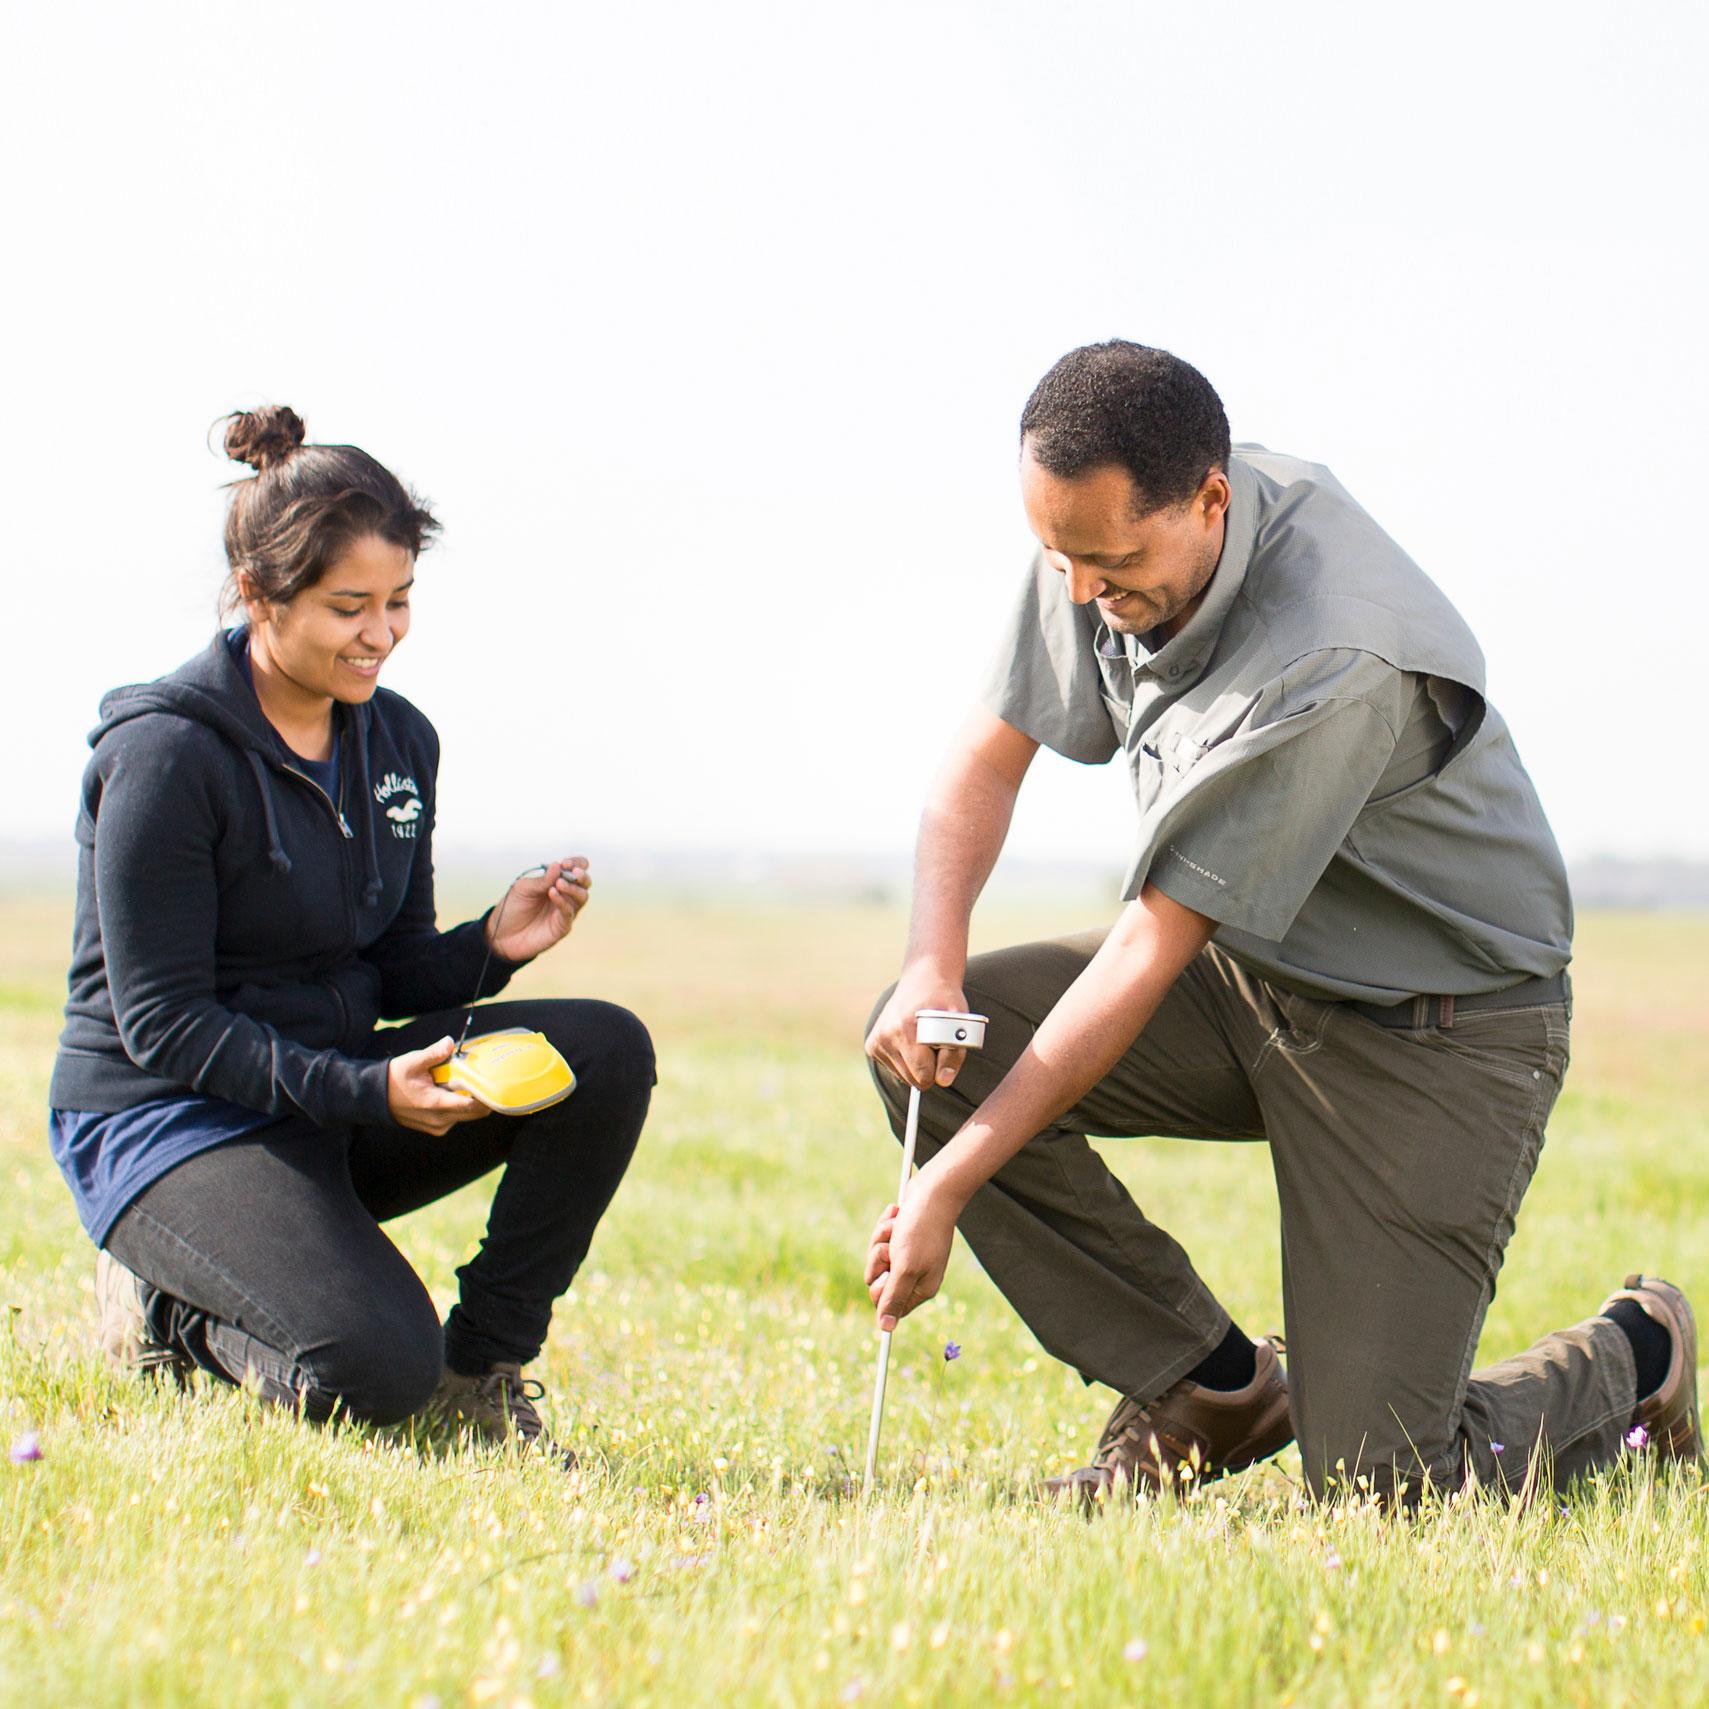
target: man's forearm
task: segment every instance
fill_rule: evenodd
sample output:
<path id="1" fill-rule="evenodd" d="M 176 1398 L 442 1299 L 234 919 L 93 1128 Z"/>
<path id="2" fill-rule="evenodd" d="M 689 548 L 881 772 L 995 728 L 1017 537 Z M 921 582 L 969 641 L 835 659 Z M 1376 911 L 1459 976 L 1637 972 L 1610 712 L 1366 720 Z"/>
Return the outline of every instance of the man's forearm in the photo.
<path id="1" fill-rule="evenodd" d="M 1014 794 L 1006 795 L 987 778 L 964 776 L 935 791 L 922 816 L 915 857 L 912 910 L 905 962 L 931 962 L 959 980 L 966 961 L 971 913 L 1001 851 L 1012 814 Z"/>
<path id="2" fill-rule="evenodd" d="M 912 909 L 905 963 L 928 962 L 950 974 L 958 983 L 965 965 L 971 912 L 999 856 L 1010 825 L 1018 790 L 1037 744 L 982 711 L 969 720 L 963 739 L 939 770 L 924 810 L 916 847 Z"/>
<path id="3" fill-rule="evenodd" d="M 1180 972 L 1209 939 L 1215 923 L 1149 887 L 1128 907 L 1098 952 L 1042 1022 L 1029 1045 L 993 1093 L 924 1171 L 931 1188 L 961 1205 L 1031 1139 L 1079 1101 L 1113 1068 L 1155 1012 Z"/>

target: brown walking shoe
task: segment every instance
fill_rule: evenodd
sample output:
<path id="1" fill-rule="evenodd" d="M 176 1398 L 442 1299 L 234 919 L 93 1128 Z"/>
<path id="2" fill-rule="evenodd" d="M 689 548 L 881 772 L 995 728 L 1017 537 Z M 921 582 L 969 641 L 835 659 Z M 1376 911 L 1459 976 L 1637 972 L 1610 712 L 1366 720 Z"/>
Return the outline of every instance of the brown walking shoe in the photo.
<path id="1" fill-rule="evenodd" d="M 1155 1493 L 1184 1488 L 1240 1470 L 1279 1451 L 1293 1439 L 1286 1376 L 1273 1339 L 1255 1342 L 1256 1372 L 1250 1384 L 1236 1391 L 1216 1390 L 1184 1378 L 1150 1403 L 1124 1397 L 1110 1415 L 1090 1465 L 1045 1481 L 1045 1491 L 1052 1496 L 1073 1496 L 1089 1505 L 1144 1487 Z"/>
<path id="2" fill-rule="evenodd" d="M 97 1340 L 111 1368 L 120 1372 L 184 1380 L 195 1367 L 188 1356 L 158 1339 L 147 1318 L 146 1307 L 149 1285 L 103 1249 L 98 1253 L 95 1271 L 95 1292 L 98 1314 Z"/>
<path id="3" fill-rule="evenodd" d="M 1665 1458 L 1694 1461 L 1702 1458 L 1697 1382 L 1697 1336 L 1694 1314 L 1683 1290 L 1659 1278 L 1633 1274 L 1627 1277 L 1623 1287 L 1610 1295 L 1600 1309 L 1603 1314 L 1617 1301 L 1631 1300 L 1668 1333 L 1672 1344 L 1667 1372 L 1656 1390 L 1640 1399 L 1634 1414 L 1632 1428 L 1645 1434 L 1636 1441 L 1628 1437 L 1629 1446 L 1652 1448 Z"/>
<path id="4" fill-rule="evenodd" d="M 540 1450 L 569 1470 L 577 1464 L 575 1452 L 553 1441 L 535 1404 L 545 1392 L 539 1382 L 522 1377 L 520 1364 L 500 1361 L 480 1376 L 465 1376 L 446 1367 L 426 1410 L 430 1419 L 453 1428 L 463 1427 L 490 1441 L 515 1440 L 526 1447 Z"/>

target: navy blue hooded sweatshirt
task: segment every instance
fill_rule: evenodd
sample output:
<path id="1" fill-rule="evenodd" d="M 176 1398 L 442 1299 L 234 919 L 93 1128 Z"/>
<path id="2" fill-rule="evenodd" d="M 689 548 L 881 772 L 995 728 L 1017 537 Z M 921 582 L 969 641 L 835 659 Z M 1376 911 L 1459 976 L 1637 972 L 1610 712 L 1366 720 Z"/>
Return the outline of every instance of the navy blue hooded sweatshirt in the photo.
<path id="1" fill-rule="evenodd" d="M 440 933 L 435 924 L 431 847 L 439 741 L 431 725 L 407 700 L 382 688 L 363 706 L 334 705 L 341 757 L 340 801 L 333 801 L 298 765 L 262 713 L 241 658 L 248 637 L 239 629 L 158 682 L 117 689 L 103 700 L 78 818 L 79 869 L 69 999 L 49 1096 L 54 1109 L 113 1112 L 188 1090 L 277 1116 L 302 1115 L 323 1126 L 388 1123 L 387 1062 L 357 1057 L 377 1022 L 453 1007 L 502 989 L 516 965 L 496 956 L 477 994 L 485 943 L 480 919 Z"/>

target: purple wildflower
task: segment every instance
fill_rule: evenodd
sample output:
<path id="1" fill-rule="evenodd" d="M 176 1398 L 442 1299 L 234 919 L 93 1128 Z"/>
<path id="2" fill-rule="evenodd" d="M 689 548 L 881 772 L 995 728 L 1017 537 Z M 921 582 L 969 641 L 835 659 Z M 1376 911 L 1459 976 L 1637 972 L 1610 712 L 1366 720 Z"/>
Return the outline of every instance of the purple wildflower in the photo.
<path id="1" fill-rule="evenodd" d="M 596 1580 L 590 1579 L 583 1582 L 579 1587 L 576 1593 L 576 1599 L 579 1605 L 587 1610 L 596 1607 L 599 1597 L 599 1587 Z"/>
<path id="2" fill-rule="evenodd" d="M 1639 1451 L 1647 1447 L 1650 1439 L 1648 1430 L 1643 1424 L 1639 1423 L 1633 1425 L 1624 1436 L 1624 1443 L 1627 1448 L 1634 1451 Z"/>
<path id="3" fill-rule="evenodd" d="M 961 1345 L 952 1340 L 946 1343 L 943 1352 L 943 1358 L 945 1362 L 952 1362 L 960 1357 L 962 1349 Z"/>
<path id="4" fill-rule="evenodd" d="M 607 1569 L 610 1577 L 619 1584 L 627 1584 L 633 1576 L 635 1570 L 632 1562 L 625 1558 L 619 1557 L 611 1561 Z"/>
<path id="5" fill-rule="evenodd" d="M 1338 1551 L 1331 1550 L 1325 1560 L 1325 1568 L 1332 1570 L 1338 1569 L 1344 1564 Z"/>
<path id="6" fill-rule="evenodd" d="M 1499 1456 L 1505 1452 L 1505 1444 L 1492 1439 L 1489 1444 L 1492 1454 Z"/>
<path id="7" fill-rule="evenodd" d="M 318 1547 L 311 1547 L 304 1556 L 304 1564 L 309 1567 L 317 1566 L 322 1559 L 321 1552 Z"/>
<path id="8" fill-rule="evenodd" d="M 1148 1654 L 1148 1645 L 1146 1641 L 1137 1637 L 1128 1641 L 1124 1646 L 1122 1653 L 1123 1659 L 1131 1663 L 1143 1661 Z"/>
<path id="9" fill-rule="evenodd" d="M 18 1436 L 11 1445 L 9 1456 L 11 1462 L 19 1464 L 40 1461 L 43 1457 L 38 1431 L 28 1430 Z"/>

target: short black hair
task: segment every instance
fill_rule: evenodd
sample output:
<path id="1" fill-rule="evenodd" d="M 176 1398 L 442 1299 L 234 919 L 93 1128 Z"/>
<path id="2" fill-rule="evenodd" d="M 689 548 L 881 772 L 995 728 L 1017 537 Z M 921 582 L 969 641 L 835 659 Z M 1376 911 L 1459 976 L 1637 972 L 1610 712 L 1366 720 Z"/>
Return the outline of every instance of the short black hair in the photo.
<path id="1" fill-rule="evenodd" d="M 1021 434 L 1037 464 L 1052 475 L 1072 479 L 1113 463 L 1126 469 L 1135 483 L 1143 513 L 1191 499 L 1213 468 L 1228 469 L 1231 435 L 1222 402 L 1208 381 L 1194 367 L 1168 352 L 1117 338 L 1075 349 L 1056 362 L 1037 385 L 1022 411 Z"/>

